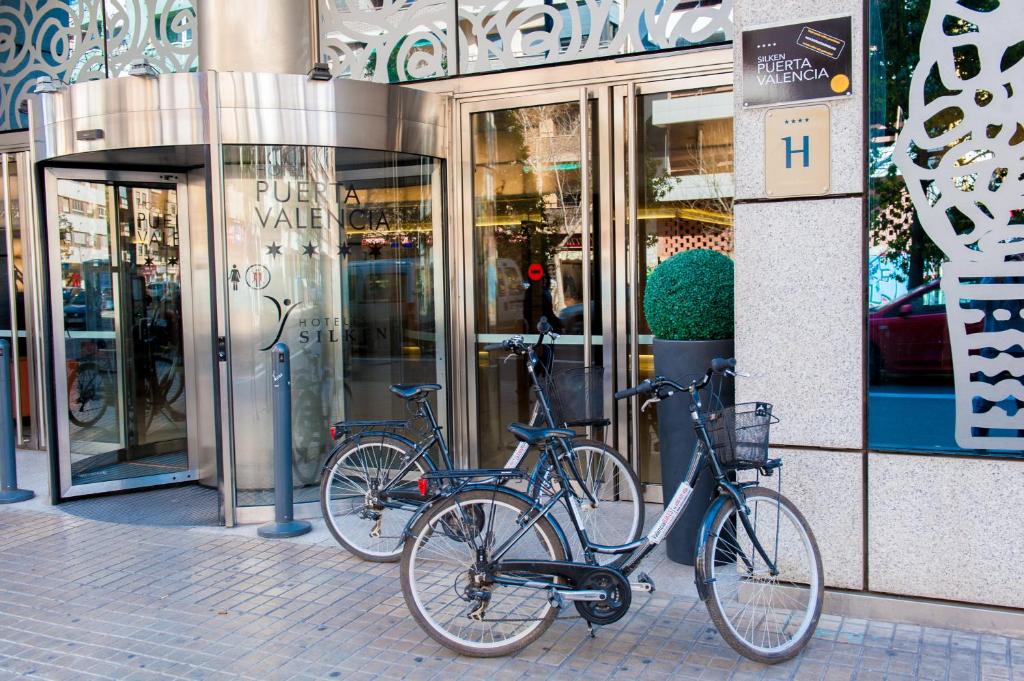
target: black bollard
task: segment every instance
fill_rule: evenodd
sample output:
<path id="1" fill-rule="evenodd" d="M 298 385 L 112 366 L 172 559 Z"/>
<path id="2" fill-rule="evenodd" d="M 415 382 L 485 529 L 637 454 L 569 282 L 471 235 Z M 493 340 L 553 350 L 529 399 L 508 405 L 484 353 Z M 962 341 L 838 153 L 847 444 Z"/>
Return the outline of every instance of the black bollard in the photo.
<path id="1" fill-rule="evenodd" d="M 17 489 L 15 434 L 13 416 L 13 405 L 11 400 L 10 349 L 8 341 L 0 339 L 0 504 L 14 503 L 34 498 L 34 491 Z"/>
<path id="2" fill-rule="evenodd" d="M 291 408 L 290 353 L 287 345 L 280 341 L 271 349 L 271 363 L 273 386 L 274 474 L 275 494 L 275 521 L 258 527 L 258 535 L 265 538 L 286 538 L 298 536 L 312 531 L 309 522 L 294 519 L 292 462 L 292 425 Z"/>

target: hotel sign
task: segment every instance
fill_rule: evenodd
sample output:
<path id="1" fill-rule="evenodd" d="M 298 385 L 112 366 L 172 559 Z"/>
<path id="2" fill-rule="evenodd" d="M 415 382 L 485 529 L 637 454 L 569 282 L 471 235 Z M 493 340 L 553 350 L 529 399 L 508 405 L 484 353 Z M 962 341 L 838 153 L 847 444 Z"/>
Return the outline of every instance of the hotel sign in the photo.
<path id="1" fill-rule="evenodd" d="M 742 35 L 743 65 L 743 107 L 750 107 L 848 96 L 852 95 L 851 18 L 847 16 L 744 31 Z"/>
<path id="2" fill-rule="evenodd" d="M 830 144 L 830 109 L 824 104 L 773 109 L 767 112 L 765 119 L 765 196 L 773 198 L 827 194 L 830 187 L 831 153 Z"/>

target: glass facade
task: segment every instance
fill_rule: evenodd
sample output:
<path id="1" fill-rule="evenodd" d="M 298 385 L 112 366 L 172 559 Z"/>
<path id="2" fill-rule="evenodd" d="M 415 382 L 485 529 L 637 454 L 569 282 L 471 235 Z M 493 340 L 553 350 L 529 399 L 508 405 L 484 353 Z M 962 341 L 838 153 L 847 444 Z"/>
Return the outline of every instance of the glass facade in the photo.
<path id="1" fill-rule="evenodd" d="M 1024 446 L 1022 363 L 1024 359 L 1024 264 L 1024 204 L 1020 190 L 1024 128 L 1012 103 L 1019 98 L 1024 49 L 1018 32 L 1002 25 L 995 0 L 974 0 L 952 5 L 921 0 L 874 0 L 870 21 L 868 164 L 869 213 L 868 314 L 869 354 L 869 447 L 880 450 L 1018 454 Z"/>
<path id="2" fill-rule="evenodd" d="M 28 353 L 28 324 L 26 306 L 26 275 L 25 250 L 22 235 L 24 217 L 22 210 L 19 164 L 27 164 L 27 154 L 1 154 L 0 159 L 0 176 L 3 180 L 0 184 L 0 337 L 11 344 L 13 404 L 17 421 L 17 443 L 22 444 L 30 439 L 32 431 L 31 412 L 32 398 Z"/>
<path id="3" fill-rule="evenodd" d="M 279 341 L 287 343 L 291 351 L 294 477 L 297 501 L 316 500 L 321 466 L 330 447 L 327 425 L 343 418 L 405 418 L 406 404 L 386 390 L 393 383 L 444 382 L 438 370 L 439 347 L 444 346 L 438 320 L 443 303 L 435 288 L 435 268 L 444 261 L 439 248 L 443 186 L 440 161 L 403 154 L 323 147 L 238 145 L 225 147 L 225 202 L 227 222 L 228 301 L 238 506 L 273 503 L 272 444 L 272 401 L 269 350 Z"/>

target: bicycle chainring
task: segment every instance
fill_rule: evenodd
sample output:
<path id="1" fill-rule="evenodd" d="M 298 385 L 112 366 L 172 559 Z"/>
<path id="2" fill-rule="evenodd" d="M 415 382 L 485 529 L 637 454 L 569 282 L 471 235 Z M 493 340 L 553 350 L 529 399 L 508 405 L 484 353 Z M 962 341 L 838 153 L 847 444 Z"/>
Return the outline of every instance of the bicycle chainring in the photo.
<path id="1" fill-rule="evenodd" d="M 582 590 L 598 590 L 605 591 L 609 597 L 604 601 L 576 601 L 575 606 L 580 615 L 590 623 L 598 625 L 605 625 L 613 623 L 622 618 L 630 608 L 631 602 L 631 588 L 629 582 L 619 571 L 601 567 L 589 568 L 586 577 L 577 584 L 575 588 Z"/>

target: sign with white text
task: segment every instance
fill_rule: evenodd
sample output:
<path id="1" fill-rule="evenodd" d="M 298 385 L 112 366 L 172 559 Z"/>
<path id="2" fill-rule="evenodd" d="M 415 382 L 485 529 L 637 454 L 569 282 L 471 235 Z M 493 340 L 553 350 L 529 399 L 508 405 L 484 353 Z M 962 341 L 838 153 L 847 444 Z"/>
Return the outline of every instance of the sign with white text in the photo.
<path id="1" fill-rule="evenodd" d="M 765 195 L 770 198 L 826 194 L 830 188 L 830 110 L 826 104 L 774 109 L 767 112 L 765 120 Z"/>
<path id="2" fill-rule="evenodd" d="M 745 30 L 742 35 L 743 63 L 743 107 L 749 107 L 848 96 L 852 95 L 851 18 L 847 16 L 759 29 Z"/>

